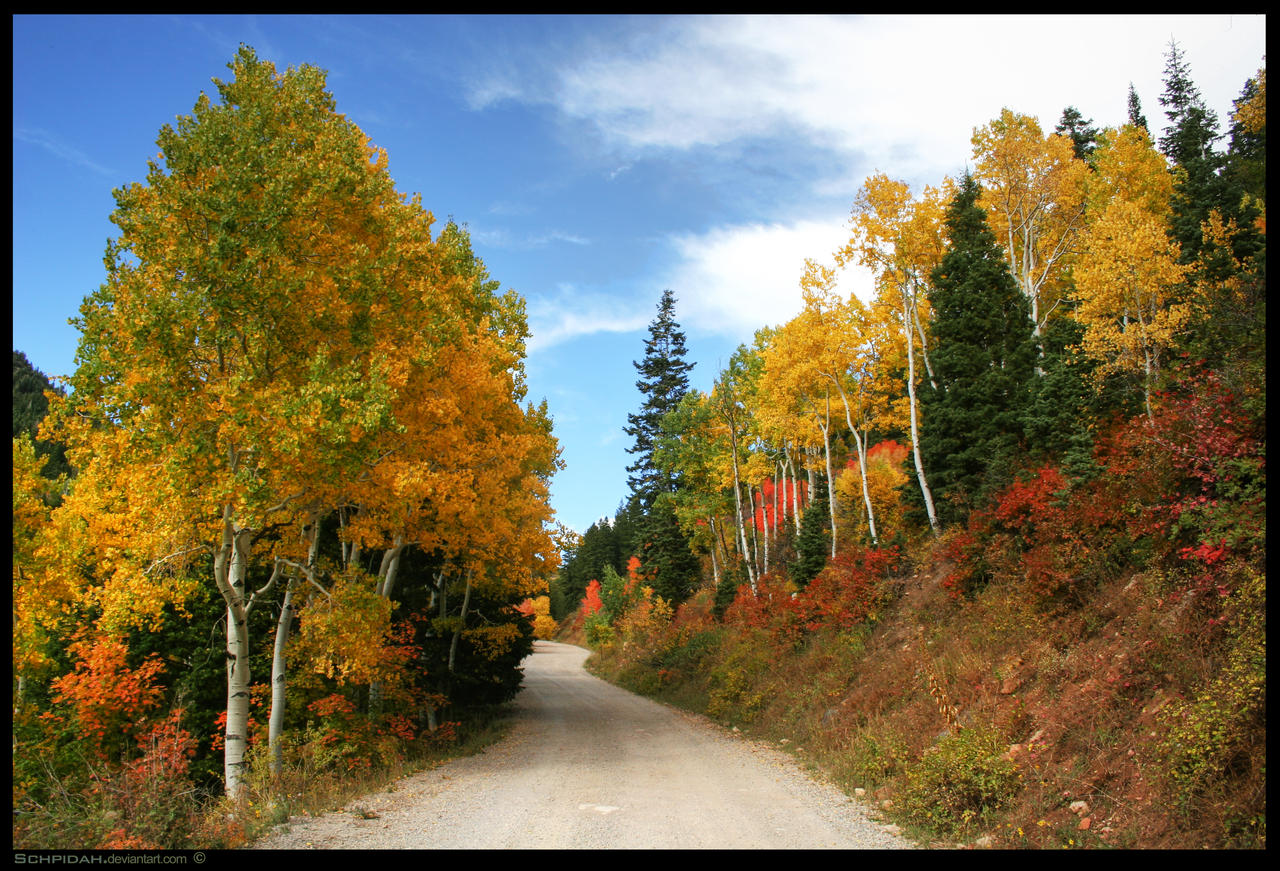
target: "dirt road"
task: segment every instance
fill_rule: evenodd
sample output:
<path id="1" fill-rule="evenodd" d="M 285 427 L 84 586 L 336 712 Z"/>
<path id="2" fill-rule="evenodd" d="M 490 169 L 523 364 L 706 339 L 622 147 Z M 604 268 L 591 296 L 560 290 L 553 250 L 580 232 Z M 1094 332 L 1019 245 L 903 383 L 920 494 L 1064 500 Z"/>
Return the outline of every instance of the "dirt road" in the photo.
<path id="1" fill-rule="evenodd" d="M 451 848 L 906 848 L 910 844 L 867 816 L 860 806 L 835 789 L 810 780 L 787 755 L 738 737 L 709 722 L 618 689 L 584 672 L 585 649 L 539 640 L 525 667 L 524 687 L 518 696 L 516 720 L 508 737 L 485 752 L 399 781 L 393 789 L 352 802 L 346 811 L 315 818 L 298 818 L 257 844 L 257 848 L 428 849 Z M 375 817 L 360 819 L 356 807 Z"/>

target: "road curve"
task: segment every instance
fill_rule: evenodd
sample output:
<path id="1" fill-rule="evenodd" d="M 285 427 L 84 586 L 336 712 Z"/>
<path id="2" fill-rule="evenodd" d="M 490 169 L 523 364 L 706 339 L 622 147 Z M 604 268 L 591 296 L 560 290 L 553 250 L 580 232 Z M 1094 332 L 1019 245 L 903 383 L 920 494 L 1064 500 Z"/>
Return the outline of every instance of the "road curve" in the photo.
<path id="1" fill-rule="evenodd" d="M 254 845 L 258 849 L 625 848 L 711 849 L 906 848 L 911 844 L 868 817 L 862 807 L 832 787 L 812 781 L 787 755 L 741 738 L 706 720 L 629 693 L 587 674 L 581 666 L 589 652 L 575 646 L 539 641 L 524 664 L 525 674 L 510 735 L 484 752 L 401 780 L 391 789 L 350 803 L 346 811 L 294 819 Z"/>

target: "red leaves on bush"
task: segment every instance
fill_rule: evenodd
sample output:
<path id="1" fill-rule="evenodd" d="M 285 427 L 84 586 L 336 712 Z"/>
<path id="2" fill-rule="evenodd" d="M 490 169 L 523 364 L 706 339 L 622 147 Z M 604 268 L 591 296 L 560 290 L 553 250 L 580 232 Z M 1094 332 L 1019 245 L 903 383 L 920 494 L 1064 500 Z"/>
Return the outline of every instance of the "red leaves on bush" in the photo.
<path id="1" fill-rule="evenodd" d="M 1012 532 L 1024 531 L 1027 526 L 1046 523 L 1061 517 L 1062 509 L 1054 502 L 1058 495 L 1068 484 L 1056 467 L 1044 466 L 1030 480 L 1013 482 L 998 494 L 993 516 Z"/>
<path id="2" fill-rule="evenodd" d="M 142 757 L 126 765 L 125 769 L 128 782 L 136 787 L 161 779 L 172 781 L 186 776 L 190 762 L 196 752 L 196 740 L 181 726 L 182 710 L 174 709 L 165 719 L 153 724 L 145 733 L 138 736 L 137 741 L 143 752 Z"/>
<path id="3" fill-rule="evenodd" d="M 603 607 L 603 603 L 600 597 L 601 584 L 598 580 L 592 579 L 588 584 L 586 590 L 586 594 L 581 604 L 581 609 L 585 617 L 598 613 Z"/>
<path id="4" fill-rule="evenodd" d="M 803 591 L 792 594 L 785 589 L 779 576 L 770 574 L 759 579 L 755 595 L 747 585 L 739 587 L 737 595 L 725 613 L 725 622 L 747 628 L 768 630 L 775 642 L 797 642 L 805 632 L 815 631 L 825 626 L 848 629 L 872 616 L 880 601 L 883 581 L 898 560 L 898 549 L 894 547 L 885 549 L 874 548 L 839 554 Z"/>
<path id="5" fill-rule="evenodd" d="M 159 703 L 163 688 L 155 682 L 164 667 L 159 657 L 153 654 L 136 669 L 130 669 L 126 662 L 128 650 L 124 642 L 108 636 L 87 637 L 81 631 L 68 648 L 77 662 L 71 673 L 53 681 L 56 702 L 70 706 L 82 733 L 100 756 L 113 755 L 122 748 L 121 740 L 132 733 L 145 714 Z"/>
<path id="6" fill-rule="evenodd" d="M 972 513 L 965 529 L 953 534 L 944 553 L 955 565 L 944 584 L 955 597 L 971 592 L 984 580 L 989 567 L 1020 567 L 1026 584 L 1039 595 L 1050 597 L 1081 578 L 1097 578 L 1115 570 L 1115 556 L 1141 552 L 1142 564 L 1178 558 L 1199 563 L 1204 570 L 1195 583 L 1206 588 L 1216 582 L 1210 576 L 1234 556 L 1249 558 L 1265 550 L 1265 456 L 1255 426 L 1236 398 L 1212 373 L 1197 373 L 1180 382 L 1178 394 L 1157 394 L 1152 419 L 1142 416 L 1116 424 L 1098 437 L 1095 458 L 1103 473 L 1087 481 L 1068 482 L 1058 469 L 1046 466 L 997 493 L 992 507 Z"/>
<path id="7" fill-rule="evenodd" d="M 865 620 L 874 613 L 880 602 L 883 581 L 898 559 L 897 547 L 885 549 L 874 548 L 856 552 L 839 554 L 814 579 L 797 598 L 797 604 L 807 628 L 814 629 L 824 625 L 848 629 Z"/>

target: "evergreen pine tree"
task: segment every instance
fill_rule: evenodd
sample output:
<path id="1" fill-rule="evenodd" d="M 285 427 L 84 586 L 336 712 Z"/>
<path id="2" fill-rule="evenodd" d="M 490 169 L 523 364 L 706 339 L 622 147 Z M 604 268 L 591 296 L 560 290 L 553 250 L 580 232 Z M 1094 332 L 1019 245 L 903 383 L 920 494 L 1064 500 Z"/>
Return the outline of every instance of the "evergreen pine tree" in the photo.
<path id="1" fill-rule="evenodd" d="M 1239 202 L 1232 202 L 1225 183 L 1219 174 L 1223 158 L 1213 150 L 1213 143 L 1220 138 L 1216 113 L 1206 107 L 1197 88 L 1191 79 L 1189 66 L 1178 44 L 1171 41 L 1165 68 L 1165 90 L 1160 99 L 1170 124 L 1159 140 L 1160 149 L 1174 162 L 1172 235 L 1181 247 L 1180 262 L 1191 263 L 1197 260 L 1204 246 L 1202 226 L 1214 209 L 1225 217 L 1233 217 Z"/>
<path id="2" fill-rule="evenodd" d="M 1093 125 L 1092 119 L 1085 119 L 1074 106 L 1068 106 L 1063 112 L 1061 119 L 1055 128 L 1055 132 L 1070 139 L 1073 144 L 1073 151 L 1076 158 L 1082 160 L 1087 160 L 1095 149 L 1098 131 Z"/>
<path id="3" fill-rule="evenodd" d="M 1019 444 L 1023 417 L 1037 354 L 1027 302 L 1014 280 L 978 203 L 981 188 L 967 173 L 946 214 L 948 249 L 932 276 L 930 291 L 935 349 L 931 354 L 937 390 L 924 392 L 920 444 L 943 521 L 961 520 L 965 511 L 956 506 L 971 503 L 1006 480 L 1011 458 Z"/>
<path id="4" fill-rule="evenodd" d="M 1142 394 L 1124 373 L 1116 373 L 1099 382 L 1094 373 L 1099 364 L 1080 349 L 1084 328 L 1074 317 L 1064 316 L 1050 321 L 1041 335 L 1043 354 L 1040 361 L 1043 376 L 1031 379 L 1030 394 L 1023 421 L 1028 451 L 1038 460 L 1054 460 L 1074 478 L 1089 478 L 1099 470 L 1093 455 L 1096 422 L 1114 415 L 1128 418 L 1140 412 Z"/>
<path id="5" fill-rule="evenodd" d="M 655 463 L 656 442 L 662 431 L 663 418 L 677 407 L 688 390 L 688 374 L 694 366 L 685 361 L 685 337 L 674 316 L 675 297 L 669 289 L 664 291 L 658 306 L 658 314 L 650 326 L 643 359 L 634 364 L 641 376 L 636 385 L 645 398 L 640 411 L 628 416 L 629 425 L 623 430 L 635 440 L 629 451 L 638 457 L 628 468 L 632 496 L 628 509 L 643 570 L 657 593 L 676 606 L 685 600 L 697 584 L 699 565 L 668 501 L 679 485 L 678 477 Z"/>
<path id="6" fill-rule="evenodd" d="M 674 606 L 684 602 L 696 588 L 700 574 L 700 562 L 691 549 L 668 498 L 663 495 L 655 503 L 642 525 L 642 539 L 637 550 L 642 568 L 656 594 Z"/>
<path id="7" fill-rule="evenodd" d="M 1190 68 L 1181 49 L 1175 41 L 1171 41 L 1167 56 L 1164 77 L 1165 90 L 1159 99 L 1169 120 L 1169 126 L 1159 140 L 1160 149 L 1172 159 L 1177 166 L 1188 168 L 1200 162 L 1212 160 L 1213 155 L 1213 143 L 1220 137 L 1217 131 L 1218 121 L 1216 114 L 1205 105 L 1198 89 L 1190 78 Z"/>
<path id="8" fill-rule="evenodd" d="M 654 461 L 655 440 L 660 432 L 663 417 L 675 408 L 689 389 L 688 376 L 694 365 L 685 361 L 685 337 L 674 317 L 675 298 L 669 289 L 664 291 L 658 306 L 658 315 L 650 325 L 644 358 L 634 364 L 641 377 L 635 384 L 645 398 L 639 413 L 628 415 L 629 425 L 623 430 L 635 440 L 628 452 L 638 455 L 635 462 L 627 468 L 633 497 L 638 499 L 642 509 L 648 512 L 659 493 L 673 493 L 677 485 L 674 477 L 657 467 Z"/>
<path id="9" fill-rule="evenodd" d="M 1245 83 L 1240 96 L 1234 102 L 1235 109 L 1230 126 L 1230 139 L 1224 172 L 1232 184 L 1243 193 L 1257 200 L 1263 200 L 1266 194 L 1265 129 L 1265 111 L 1248 111 L 1248 107 L 1265 107 L 1265 70 L 1261 70 L 1258 77 L 1251 78 Z"/>
<path id="10" fill-rule="evenodd" d="M 66 459 L 64 444 L 38 439 L 38 429 L 48 410 L 48 401 L 44 392 L 49 391 L 61 395 L 63 391 L 53 384 L 45 374 L 33 366 L 23 352 L 13 350 L 13 438 L 26 434 L 34 444 L 37 456 L 48 458 L 42 474 L 52 480 L 70 472 L 70 467 Z"/>
<path id="11" fill-rule="evenodd" d="M 828 501 L 828 484 L 824 475 L 817 475 L 813 501 L 805 509 L 802 516 L 800 530 L 795 540 L 795 559 L 788 567 L 788 573 L 792 581 L 802 589 L 823 570 L 830 552 L 830 515 Z"/>
<path id="12" fill-rule="evenodd" d="M 1129 85 L 1127 103 L 1128 123 L 1149 132 L 1148 122 L 1142 111 L 1141 103 L 1132 81 Z"/>

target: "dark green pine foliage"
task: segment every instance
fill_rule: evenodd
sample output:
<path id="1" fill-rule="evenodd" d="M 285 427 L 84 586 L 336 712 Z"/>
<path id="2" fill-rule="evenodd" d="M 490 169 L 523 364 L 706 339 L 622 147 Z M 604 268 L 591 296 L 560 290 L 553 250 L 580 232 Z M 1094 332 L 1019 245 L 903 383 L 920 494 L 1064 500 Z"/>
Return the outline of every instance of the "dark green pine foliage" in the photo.
<path id="1" fill-rule="evenodd" d="M 930 300 L 933 311 L 932 331 L 935 348 L 931 355 L 937 389 L 922 391 L 920 445 L 942 522 L 962 521 L 969 507 L 1000 485 L 1012 479 L 1012 463 L 1019 446 L 1026 403 L 1037 357 L 1027 302 L 1012 277 L 978 202 L 980 187 L 967 173 L 945 217 L 949 248 L 931 277 Z"/>
<path id="2" fill-rule="evenodd" d="M 1035 462 L 1057 462 L 1069 476 L 1078 479 L 1092 478 L 1100 469 L 1094 458 L 1095 422 L 1113 417 L 1127 418 L 1140 413 L 1143 394 L 1139 386 L 1122 373 L 1109 377 L 1099 385 L 1093 375 L 1098 363 L 1082 352 L 1083 326 L 1073 317 L 1065 316 L 1050 320 L 1041 334 L 1042 356 L 1039 363 L 1043 375 L 1031 379 L 1029 399 L 1023 423 L 1028 452 Z"/>
<path id="3" fill-rule="evenodd" d="M 592 579 L 603 581 L 604 566 L 616 566 L 619 561 L 618 543 L 615 530 L 605 517 L 597 523 L 591 525 L 583 535 L 577 548 L 571 553 L 566 555 L 555 582 L 553 592 L 553 617 L 558 620 L 573 612 L 579 607 L 589 583 Z"/>
<path id="4" fill-rule="evenodd" d="M 1265 122 L 1257 129 L 1242 125 L 1238 117 L 1233 117 L 1228 148 L 1219 180 L 1223 190 L 1220 200 L 1225 216 L 1234 219 L 1238 230 L 1231 239 L 1230 249 L 1204 246 L 1192 278 L 1209 287 L 1230 287 L 1230 291 L 1204 294 L 1206 305 L 1178 342 L 1190 361 L 1205 360 L 1233 391 L 1249 398 L 1245 402 L 1257 419 L 1265 419 L 1266 296 L 1266 240 L 1257 223 L 1266 194 Z M 1235 102 L 1237 110 L 1256 96 L 1261 82 L 1251 77 Z"/>
<path id="5" fill-rule="evenodd" d="M 1172 199 L 1172 235 L 1181 247 L 1181 263 L 1192 263 L 1198 259 L 1204 247 L 1202 225 L 1214 208 L 1227 217 L 1233 217 L 1240 203 L 1234 202 L 1220 173 L 1224 161 L 1212 146 L 1219 138 L 1217 114 L 1207 108 L 1190 75 L 1189 66 L 1181 49 L 1176 42 L 1170 42 L 1164 76 L 1165 91 L 1159 98 L 1170 124 L 1158 141 L 1161 151 L 1174 162 L 1174 182 Z"/>
<path id="6" fill-rule="evenodd" d="M 657 595 L 674 605 L 684 602 L 697 587 L 700 577 L 700 562 L 691 549 L 668 498 L 659 498 L 643 522 L 641 529 L 642 539 L 637 550 L 643 572 Z"/>
<path id="7" fill-rule="evenodd" d="M 591 525 L 583 536 L 577 548 L 565 554 L 559 572 L 551 584 L 550 592 L 553 618 L 559 620 L 579 607 L 587 586 L 592 579 L 603 582 L 605 567 L 612 567 L 617 574 L 625 576 L 627 563 L 639 544 L 639 527 L 644 518 L 635 499 L 621 502 L 612 523 L 606 517 Z"/>
<path id="8" fill-rule="evenodd" d="M 1230 184 L 1244 194 L 1256 199 L 1264 199 L 1266 192 L 1266 164 L 1265 125 L 1260 129 L 1248 129 L 1233 115 L 1229 132 L 1230 138 L 1224 173 Z M 1233 102 L 1237 112 L 1256 97 L 1260 89 L 1260 82 L 1255 76 L 1247 81 L 1239 97 Z"/>
<path id="9" fill-rule="evenodd" d="M 46 458 L 47 462 L 41 474 L 53 481 L 61 475 L 70 474 L 70 468 L 65 455 L 65 445 L 37 438 L 39 426 L 48 412 L 48 401 L 45 395 L 46 390 L 60 395 L 64 392 L 56 387 L 46 375 L 32 365 L 23 352 L 13 350 L 13 438 L 26 434 L 33 441 L 37 456 Z"/>
<path id="10" fill-rule="evenodd" d="M 795 559 L 788 567 L 788 573 L 792 581 L 803 590 L 822 570 L 830 553 L 830 513 L 828 501 L 828 486 L 825 476 L 818 474 L 812 500 L 802 513 L 800 530 L 795 541 Z"/>
<path id="11" fill-rule="evenodd" d="M 660 467 L 655 460 L 655 448 L 662 431 L 662 419 L 677 407 L 689 390 L 688 374 L 694 366 L 686 361 L 685 337 L 674 316 L 675 298 L 669 289 L 663 292 L 656 317 L 650 325 L 643 360 L 634 363 L 641 377 L 636 384 L 644 398 L 640 412 L 628 416 L 629 425 L 623 430 L 635 440 L 628 450 L 638 458 L 627 468 L 632 495 L 627 513 L 635 520 L 633 527 L 642 569 L 657 593 L 676 606 L 686 599 L 698 583 L 698 564 L 667 500 L 679 487 L 678 475 Z"/>
<path id="12" fill-rule="evenodd" d="M 1098 131 L 1093 125 L 1092 119 L 1085 119 L 1074 106 L 1068 106 L 1063 112 L 1061 119 L 1055 128 L 1056 133 L 1072 140 L 1074 154 L 1077 159 L 1086 160 L 1090 157 L 1096 146 Z"/>
<path id="13" fill-rule="evenodd" d="M 1219 137 L 1217 130 L 1218 120 L 1216 114 L 1205 105 L 1198 89 L 1190 77 L 1190 67 L 1177 41 L 1171 41 L 1166 59 L 1164 78 L 1165 92 L 1159 97 L 1170 125 L 1159 139 L 1159 147 L 1178 166 L 1188 168 L 1202 161 L 1210 161 L 1213 157 L 1213 144 Z"/>
<path id="14" fill-rule="evenodd" d="M 1131 82 L 1129 86 L 1127 101 L 1127 107 L 1128 123 L 1149 132 L 1148 122 L 1142 110 L 1141 104 L 1136 90 Z"/>
<path id="15" fill-rule="evenodd" d="M 663 416 L 676 408 L 689 388 L 688 375 L 694 365 L 685 361 L 685 337 L 674 317 L 675 297 L 670 289 L 663 292 L 658 308 L 658 315 L 650 325 L 643 359 L 634 364 L 641 377 L 635 384 L 645 399 L 638 413 L 628 415 L 629 424 L 623 430 L 635 440 L 628 452 L 636 455 L 636 461 L 627 468 L 629 487 L 644 511 L 648 512 L 659 494 L 675 492 L 677 485 L 676 477 L 658 468 L 654 461 L 655 440 L 660 435 Z"/>

